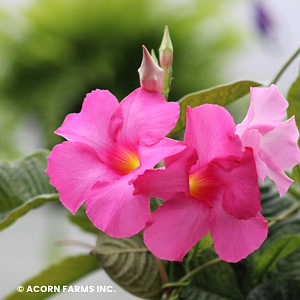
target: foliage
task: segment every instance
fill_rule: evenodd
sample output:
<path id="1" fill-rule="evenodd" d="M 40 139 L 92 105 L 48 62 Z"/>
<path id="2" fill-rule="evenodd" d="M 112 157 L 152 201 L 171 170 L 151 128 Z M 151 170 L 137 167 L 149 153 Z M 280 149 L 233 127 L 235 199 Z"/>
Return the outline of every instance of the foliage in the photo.
<path id="1" fill-rule="evenodd" d="M 284 297 L 281 299 L 292 299 L 298 293 L 300 262 L 300 217 L 297 213 L 298 201 L 290 194 L 280 198 L 274 185 L 267 181 L 265 185 L 261 187 L 261 198 L 264 216 L 271 219 L 268 239 L 264 243 L 261 248 L 238 263 L 232 264 L 219 260 L 214 252 L 210 235 L 201 240 L 188 254 L 184 259 L 183 263 L 163 262 L 153 256 L 144 245 L 141 234 L 129 238 L 115 239 L 96 229 L 86 215 L 82 206 L 75 215 L 70 215 L 70 221 L 84 230 L 98 235 L 98 240 L 93 251 L 93 256 L 84 256 L 67 258 L 59 264 L 50 267 L 35 277 L 26 282 L 23 286 L 46 284 L 61 285 L 71 283 L 78 278 L 96 270 L 101 266 L 116 283 L 129 292 L 144 299 L 159 299 L 163 292 L 171 299 L 261 299 L 272 299 L 269 297 Z M 57 193 L 49 183 L 49 179 L 45 173 L 47 151 L 42 151 L 24 158 L 12 164 L 4 163 L 0 164 L 1 176 L 1 204 L 2 214 L 6 214 L 6 218 L 0 223 L 3 229 L 32 208 L 47 201 L 57 199 Z M 245 80 L 195 93 L 195 97 L 187 96 L 181 105 L 181 109 L 185 109 L 187 105 L 198 105 L 202 95 L 210 102 L 225 104 L 228 97 L 221 96 L 230 94 L 230 102 L 245 94 L 245 86 L 259 83 L 250 83 Z M 59 270 L 65 277 L 53 279 L 50 275 Z M 43 299 L 48 295 L 44 293 L 35 293 L 36 299 Z M 14 299 L 21 294 L 11 294 L 7 299 Z M 271 288 L 279 281 L 283 282 L 275 288 Z M 26 293 L 23 293 L 20 299 L 26 299 Z M 99 264 L 95 264 L 95 256 Z M 293 217 L 285 220 L 284 217 Z"/>
<path id="2" fill-rule="evenodd" d="M 189 94 L 183 97 L 179 96 L 187 86 L 189 90 L 201 78 L 178 65 L 191 65 L 198 71 L 204 60 L 199 53 L 185 53 L 187 45 L 194 45 L 194 41 L 184 42 L 192 36 L 192 32 L 198 18 L 205 19 L 213 13 L 217 13 L 219 0 L 210 1 L 212 11 L 207 9 L 208 0 L 194 6 L 198 8 L 187 14 L 176 23 L 171 17 L 179 12 L 174 8 L 167 13 L 163 4 L 154 14 L 145 14 L 151 4 L 145 1 L 130 2 L 133 9 L 123 14 L 129 4 L 127 0 L 108 3 L 94 0 L 87 3 L 77 0 L 54 1 L 46 0 L 37 2 L 24 13 L 31 22 L 24 30 L 24 39 L 14 39 L 2 33 L 10 63 L 7 76 L 2 83 L 3 98 L 15 99 L 24 105 L 29 102 L 33 111 L 40 111 L 48 130 L 53 130 L 60 118 L 77 106 L 76 100 L 83 97 L 80 93 L 100 86 L 113 89 L 121 98 L 134 88 L 128 70 L 137 69 L 140 59 L 133 61 L 138 55 L 132 55 L 133 45 L 139 45 L 142 38 L 153 45 L 157 42 L 155 33 L 167 19 L 174 34 L 174 44 L 185 45 L 177 47 L 180 58 L 173 67 L 179 74 L 174 92 L 175 98 L 182 98 L 179 102 L 181 111 L 178 123 L 170 135 L 174 137 L 184 130 L 186 109 L 188 105 L 193 107 L 206 103 L 226 105 L 249 93 L 250 86 L 260 86 L 258 82 L 245 80 L 205 89 L 198 92 Z M 116 239 L 95 228 L 87 216 L 83 205 L 75 215 L 68 216 L 71 222 L 88 233 L 94 234 L 95 242 L 94 250 L 89 254 L 66 258 L 61 262 L 51 266 L 22 284 L 26 290 L 28 286 L 61 286 L 71 284 L 80 278 L 102 268 L 117 284 L 130 293 L 143 299 L 194 300 L 249 300 L 298 299 L 300 295 L 300 189 L 300 170 L 299 165 L 294 168 L 293 176 L 295 183 L 287 194 L 280 197 L 274 184 L 268 181 L 260 186 L 262 213 L 269 221 L 268 237 L 260 248 L 238 263 L 230 263 L 220 260 L 214 250 L 212 238 L 209 233 L 191 249 L 181 262 L 161 261 L 148 250 L 143 241 L 142 232 L 131 237 Z M 45 150 L 24 157 L 13 163 L 0 163 L 0 232 L 32 209 L 50 201 L 57 201 L 59 196 L 45 172 L 49 152 Z M 298 76 L 288 93 L 289 111 L 299 120 L 300 80 Z M 51 296 L 52 292 L 32 293 L 21 293 L 15 292 L 4 299 L 42 299 Z M 161 204 L 159 199 L 152 199 L 152 211 Z M 15 49 L 17 44 L 17 55 L 8 51 L 11 47 Z M 141 26 L 135 26 L 131 19 L 137 19 Z M 21 84 L 19 89 L 14 89 L 17 81 Z M 202 49 L 205 54 L 212 45 Z M 190 74 L 192 78 L 182 79 L 186 74 Z M 56 22 L 48 21 L 56 15 Z M 205 59 L 214 60 L 207 53 Z M 158 22 L 157 16 L 163 16 Z M 36 89 L 30 90 L 36 83 Z M 188 64 L 183 61 L 191 59 Z M 193 60 L 196 55 L 199 61 Z"/>
<path id="3" fill-rule="evenodd" d="M 58 194 L 54 187 L 50 185 L 49 178 L 45 173 L 47 162 L 46 155 L 50 153 L 47 151 L 41 151 L 26 157 L 14 163 L 7 163 L 5 162 L 0 164 L 0 230 L 2 230 L 13 223 L 20 217 L 27 213 L 28 211 L 49 201 L 58 200 Z"/>
<path id="4" fill-rule="evenodd" d="M 34 286 L 45 286 L 60 287 L 61 290 L 63 290 L 63 286 L 67 286 L 67 285 L 96 270 L 100 268 L 98 263 L 94 256 L 88 255 L 78 255 L 80 256 L 71 257 L 64 260 L 57 264 L 53 265 L 49 267 L 33 278 L 29 280 L 22 284 L 24 291 L 26 291 L 31 288 L 32 290 Z M 42 291 L 38 292 L 17 292 L 13 293 L 5 298 L 6 300 L 37 299 L 35 300 L 48 298 L 54 292 L 46 292 Z"/>

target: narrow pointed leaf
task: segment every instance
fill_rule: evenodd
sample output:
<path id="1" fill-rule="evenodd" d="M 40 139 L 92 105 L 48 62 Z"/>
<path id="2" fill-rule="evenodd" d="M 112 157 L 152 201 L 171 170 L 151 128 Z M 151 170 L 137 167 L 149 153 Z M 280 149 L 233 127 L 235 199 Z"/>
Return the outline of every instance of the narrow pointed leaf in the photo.
<path id="1" fill-rule="evenodd" d="M 256 87 L 261 85 L 260 83 L 252 81 L 248 81 L 239 81 L 223 85 L 220 85 L 212 88 L 189 94 L 185 96 L 179 100 L 180 110 L 180 115 L 177 123 L 175 127 L 169 135 L 170 137 L 174 137 L 182 131 L 183 131 L 186 125 L 186 110 L 187 106 L 194 107 L 207 103 L 212 104 L 216 104 L 224 106 L 244 96 L 250 92 L 250 87 Z"/>
<path id="2" fill-rule="evenodd" d="M 100 268 L 96 258 L 91 255 L 81 255 L 77 256 L 68 258 L 57 264 L 51 266 L 36 276 L 31 279 L 20 285 L 24 287 L 24 292 L 15 292 L 3 299 L 6 300 L 33 300 L 44 299 L 50 296 L 54 292 L 30 292 L 30 287 L 39 286 L 39 287 L 44 286 L 60 287 L 60 291 L 63 291 L 63 286 L 69 285 L 84 276 Z"/>
<path id="3" fill-rule="evenodd" d="M 132 294 L 143 299 L 160 299 L 162 292 L 161 288 L 162 284 L 159 265 L 155 257 L 148 250 L 144 244 L 142 237 L 138 235 L 128 238 L 123 238 L 119 239 L 113 238 L 101 232 L 98 239 L 95 253 L 99 262 L 110 278 L 127 291 Z"/>
<path id="4" fill-rule="evenodd" d="M 300 247 L 300 235 L 291 235 L 283 238 L 279 240 L 270 247 L 265 250 L 259 260 L 254 270 L 254 279 L 256 283 L 260 282 L 263 276 L 267 273 L 274 269 L 278 261 L 283 258 L 290 254 L 298 248 Z"/>
<path id="5" fill-rule="evenodd" d="M 11 224 L 30 210 L 47 202 L 50 201 L 58 200 L 59 196 L 55 188 L 50 185 L 49 177 L 45 172 L 47 165 L 47 155 L 49 155 L 49 151 L 41 151 L 25 157 L 13 163 L 4 162 L 0 164 L 0 230 L 2 230 Z"/>

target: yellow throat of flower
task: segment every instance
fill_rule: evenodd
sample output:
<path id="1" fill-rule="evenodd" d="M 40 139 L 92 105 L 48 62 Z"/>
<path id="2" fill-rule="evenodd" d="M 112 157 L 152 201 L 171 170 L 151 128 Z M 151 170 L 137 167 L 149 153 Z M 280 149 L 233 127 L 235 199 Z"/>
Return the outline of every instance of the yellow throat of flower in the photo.
<path id="1" fill-rule="evenodd" d="M 122 175 L 125 175 L 140 167 L 140 163 L 139 158 L 137 151 L 134 151 L 130 149 L 126 149 L 122 148 L 124 149 L 119 149 L 113 153 L 113 156 L 111 160 L 111 164 L 114 169 L 119 173 Z"/>

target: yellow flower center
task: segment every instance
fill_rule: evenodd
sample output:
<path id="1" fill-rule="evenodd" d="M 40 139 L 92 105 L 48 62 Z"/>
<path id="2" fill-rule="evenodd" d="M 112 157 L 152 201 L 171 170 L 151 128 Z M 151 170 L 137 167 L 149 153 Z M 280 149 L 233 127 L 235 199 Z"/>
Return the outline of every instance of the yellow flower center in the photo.
<path id="1" fill-rule="evenodd" d="M 130 149 L 122 148 L 121 149 L 117 149 L 113 155 L 111 162 L 112 167 L 119 173 L 122 175 L 125 175 L 140 167 L 140 163 L 137 151 L 134 151 Z"/>
<path id="2" fill-rule="evenodd" d="M 204 178 L 203 174 L 201 174 L 200 170 L 190 174 L 189 179 L 189 187 L 190 195 L 199 200 L 203 201 L 203 195 L 204 197 L 203 189 L 204 185 L 205 185 Z"/>

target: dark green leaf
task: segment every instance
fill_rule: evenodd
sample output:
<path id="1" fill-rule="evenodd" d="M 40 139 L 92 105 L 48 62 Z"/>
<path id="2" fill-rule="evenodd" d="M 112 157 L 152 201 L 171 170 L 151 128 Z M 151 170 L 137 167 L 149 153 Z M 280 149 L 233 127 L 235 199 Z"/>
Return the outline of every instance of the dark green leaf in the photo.
<path id="1" fill-rule="evenodd" d="M 194 286 L 188 286 L 179 290 L 179 300 L 230 300 L 233 298 L 224 297 L 212 292 L 208 292 L 201 288 Z"/>
<path id="2" fill-rule="evenodd" d="M 281 215 L 287 211 L 288 210 L 297 205 L 297 202 L 295 198 L 291 195 L 290 194 L 286 194 L 282 197 L 279 196 L 278 191 L 275 185 L 274 184 L 269 182 L 265 186 L 260 189 L 261 193 L 261 203 L 263 210 L 262 209 L 262 214 L 266 217 L 277 217 Z"/>
<path id="3" fill-rule="evenodd" d="M 261 281 L 262 277 L 267 273 L 274 269 L 279 260 L 285 257 L 297 249 L 300 245 L 300 235 L 291 235 L 282 238 L 275 243 L 270 247 L 265 250 L 256 265 L 253 276 L 256 283 Z"/>
<path id="4" fill-rule="evenodd" d="M 128 238 L 123 238 L 119 239 L 113 238 L 103 233 L 102 232 L 99 236 L 95 253 L 101 266 L 112 279 L 125 290 L 134 295 L 146 299 L 159 299 L 162 294 L 162 283 L 159 266 L 157 260 L 148 250 L 144 245 L 142 237 L 138 235 Z"/>
<path id="5" fill-rule="evenodd" d="M 200 272 L 195 275 L 192 279 L 191 286 L 198 288 L 195 290 L 198 293 L 197 298 L 190 298 L 193 299 L 214 299 L 213 297 L 220 297 L 215 299 L 243 299 L 243 295 L 240 289 L 234 272 L 229 263 L 221 261 L 206 268 Z M 191 270 L 217 257 L 217 256 L 211 247 L 205 250 L 206 251 L 201 252 L 199 256 L 194 258 L 191 263 Z M 187 287 L 183 287 L 180 291 L 182 292 Z M 185 299 L 190 299 L 188 298 L 182 298 Z"/>
<path id="6" fill-rule="evenodd" d="M 291 281 L 277 281 L 279 282 L 273 281 L 275 282 L 272 282 L 260 285 L 253 290 L 248 296 L 245 300 L 295 300 L 300 299 L 300 288 L 299 283 Z"/>
<path id="7" fill-rule="evenodd" d="M 266 276 L 269 278 L 279 280 L 294 280 L 300 282 L 300 247 L 298 249 L 287 256 L 279 260 L 276 267 Z M 281 221 L 270 227 L 269 232 L 269 236 L 262 246 L 260 250 L 264 251 L 270 247 L 276 242 L 287 236 L 291 235 L 300 234 L 300 218 L 299 214 L 294 217 L 287 220 Z"/>
<path id="8" fill-rule="evenodd" d="M 209 89 L 189 94 L 185 96 L 179 100 L 180 110 L 180 115 L 177 123 L 175 127 L 169 135 L 170 137 L 174 137 L 182 131 L 183 131 L 186 125 L 186 110 L 187 106 L 194 107 L 207 103 L 220 105 L 224 106 L 242 97 L 250 92 L 250 87 L 256 87 L 261 85 L 260 83 L 251 81 L 240 81 L 231 83 L 214 87 Z"/>
<path id="9" fill-rule="evenodd" d="M 57 200 L 59 197 L 56 189 L 50 185 L 49 176 L 44 172 L 47 167 L 47 160 L 46 156 L 49 155 L 49 151 L 42 151 L 33 154 L 13 163 L 9 163 L 5 162 L 0 164 L 0 230 L 2 230 L 8 226 L 30 210 L 45 203 L 45 202 Z"/>
<path id="10" fill-rule="evenodd" d="M 70 221 L 75 224 L 82 228 L 84 230 L 88 232 L 93 233 L 98 235 L 100 232 L 100 230 L 96 228 L 87 216 L 86 213 L 85 208 L 86 207 L 82 206 L 76 211 L 76 214 L 74 215 L 70 213 L 69 216 Z"/>
<path id="11" fill-rule="evenodd" d="M 81 256 L 72 257 L 68 258 L 57 264 L 51 266 L 33 278 L 22 284 L 24 288 L 24 292 L 15 292 L 4 299 L 7 300 L 20 300 L 24 299 L 33 300 L 44 299 L 50 296 L 54 292 L 25 292 L 30 290 L 30 287 L 39 286 L 53 286 L 58 287 L 59 285 L 61 290 L 63 285 L 68 285 L 86 275 L 100 268 L 96 258 L 91 255 L 79 255 Z"/>
<path id="12" fill-rule="evenodd" d="M 298 281 L 300 284 L 300 248 L 295 251 L 283 259 L 280 260 L 275 268 L 271 273 L 270 276 L 275 279 L 280 280 L 291 280 Z"/>

